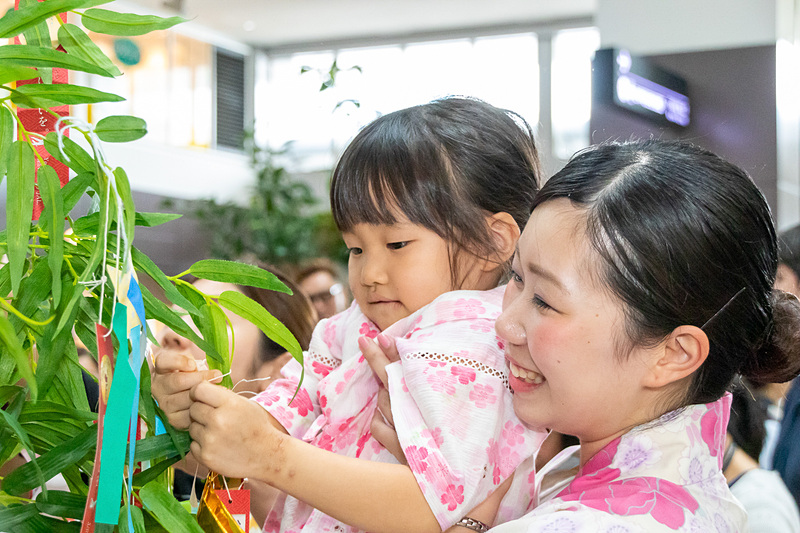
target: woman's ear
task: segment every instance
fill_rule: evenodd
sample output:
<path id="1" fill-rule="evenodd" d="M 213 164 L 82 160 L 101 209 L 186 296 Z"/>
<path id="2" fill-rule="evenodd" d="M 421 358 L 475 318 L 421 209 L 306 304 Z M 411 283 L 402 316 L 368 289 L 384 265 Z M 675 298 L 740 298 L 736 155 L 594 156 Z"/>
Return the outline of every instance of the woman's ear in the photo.
<path id="1" fill-rule="evenodd" d="M 660 388 L 680 380 L 694 373 L 705 361 L 709 352 L 709 341 L 705 333 L 699 327 L 686 325 L 676 328 L 658 348 L 656 359 L 645 379 L 645 386 L 653 388 Z"/>
<path id="2" fill-rule="evenodd" d="M 291 354 L 287 351 L 268 361 L 263 363 L 262 363 L 256 374 L 255 378 L 272 378 L 257 382 L 259 392 L 264 391 L 274 380 L 282 378 L 280 371 L 285 364 L 291 359 Z"/>
<path id="3" fill-rule="evenodd" d="M 505 264 L 513 255 L 515 251 L 517 242 L 520 236 L 520 229 L 515 220 L 509 213 L 504 212 L 500 212 L 487 217 L 487 223 L 496 246 L 497 254 L 494 258 L 484 263 L 483 270 L 488 272 L 495 269 L 499 266 Z"/>

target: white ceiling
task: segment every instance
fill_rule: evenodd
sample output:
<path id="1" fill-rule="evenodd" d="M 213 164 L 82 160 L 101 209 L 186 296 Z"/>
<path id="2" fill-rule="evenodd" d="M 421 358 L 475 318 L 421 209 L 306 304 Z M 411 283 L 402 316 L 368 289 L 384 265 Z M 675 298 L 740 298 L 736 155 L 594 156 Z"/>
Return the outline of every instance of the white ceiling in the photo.
<path id="1" fill-rule="evenodd" d="M 322 42 L 328 40 L 359 39 L 393 35 L 446 31 L 478 27 L 509 26 L 540 23 L 553 20 L 593 16 L 598 0 L 132 0 L 126 4 L 135 4 L 145 10 L 161 14 L 180 14 L 199 25 L 232 39 L 256 47 L 275 47 Z"/>

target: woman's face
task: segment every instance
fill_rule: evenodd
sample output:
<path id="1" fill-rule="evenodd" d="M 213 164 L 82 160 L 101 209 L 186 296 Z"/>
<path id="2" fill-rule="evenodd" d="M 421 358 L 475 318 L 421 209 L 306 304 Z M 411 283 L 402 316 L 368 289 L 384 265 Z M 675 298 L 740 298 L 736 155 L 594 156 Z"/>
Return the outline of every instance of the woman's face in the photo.
<path id="1" fill-rule="evenodd" d="M 251 379 L 254 361 L 261 347 L 261 333 L 258 327 L 241 317 L 223 308 L 233 327 L 234 349 L 231 364 L 231 378 L 234 385 L 243 379 Z M 159 343 L 163 349 L 169 349 L 193 356 L 197 360 L 205 360 L 205 353 L 193 343 L 165 327 L 159 336 Z M 241 292 L 235 285 L 231 284 L 199 279 L 194 284 L 195 288 L 207 294 L 215 296 L 229 290 Z M 237 392 L 247 388 L 244 382 L 235 388 Z"/>
<path id="2" fill-rule="evenodd" d="M 505 292 L 502 314 L 497 322 L 497 332 L 505 341 L 506 356 L 510 366 L 510 385 L 514 393 L 514 408 L 520 419 L 531 427 L 552 429 L 579 437 L 583 441 L 611 438 L 644 420 L 640 382 L 648 369 L 638 348 L 620 359 L 621 341 L 625 340 L 622 302 L 598 286 L 598 257 L 586 237 L 584 213 L 573 207 L 566 198 L 543 203 L 535 209 L 520 239 L 513 263 L 512 277 Z"/>

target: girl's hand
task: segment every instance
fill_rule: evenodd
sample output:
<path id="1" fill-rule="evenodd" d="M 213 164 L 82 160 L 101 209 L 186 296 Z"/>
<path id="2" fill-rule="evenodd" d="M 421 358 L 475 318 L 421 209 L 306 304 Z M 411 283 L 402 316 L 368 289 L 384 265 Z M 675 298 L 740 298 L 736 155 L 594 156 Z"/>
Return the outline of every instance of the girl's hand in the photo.
<path id="1" fill-rule="evenodd" d="M 370 430 L 375 439 L 380 443 L 402 464 L 407 465 L 407 461 L 403 452 L 394 425 L 390 397 L 387 389 L 388 381 L 386 366 L 392 362 L 399 360 L 399 356 L 394 339 L 381 333 L 377 338 L 377 343 L 365 337 L 359 338 L 359 346 L 365 358 L 384 386 L 378 391 L 378 401 L 377 410 L 372 419 Z"/>
<path id="2" fill-rule="evenodd" d="M 282 443 L 287 436 L 275 427 L 276 421 L 258 404 L 239 396 L 225 388 L 202 381 L 191 389 L 190 396 L 194 402 L 189 409 L 191 420 L 189 431 L 192 441 L 190 449 L 195 458 L 210 469 L 224 476 L 239 478 L 252 477 L 269 482 L 260 472 L 269 469 L 269 464 L 283 464 Z"/>
<path id="3" fill-rule="evenodd" d="M 168 418 L 169 423 L 178 429 L 187 429 L 190 424 L 189 408 L 192 403 L 189 394 L 190 389 L 201 382 L 215 379 L 221 376 L 219 370 L 210 370 L 198 371 L 195 359 L 188 355 L 168 350 L 162 350 L 156 355 L 154 372 L 152 378 L 151 393 Z"/>

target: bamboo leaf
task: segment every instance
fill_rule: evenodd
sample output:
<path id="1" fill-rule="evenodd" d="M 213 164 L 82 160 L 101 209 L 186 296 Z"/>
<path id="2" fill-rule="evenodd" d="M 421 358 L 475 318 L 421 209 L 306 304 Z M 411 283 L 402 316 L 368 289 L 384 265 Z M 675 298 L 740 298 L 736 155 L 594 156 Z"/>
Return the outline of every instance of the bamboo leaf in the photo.
<path id="1" fill-rule="evenodd" d="M 9 480 L 18 470 L 25 469 L 26 482 L 30 483 L 30 488 L 28 490 L 38 486 L 45 490 L 44 486 L 48 478 L 45 478 L 40 464 L 41 458 L 37 458 L 26 432 L 20 425 L 15 417 L 8 411 L 0 410 L 0 416 L 6 424 L 17 436 L 21 444 L 25 447 L 29 454 L 31 459 L 27 462 L 16 469 L 10 474 L 4 478 L 1 486 L 4 491 L 10 494 L 18 495 L 26 491 L 13 492 L 5 487 Z"/>
<path id="2" fill-rule="evenodd" d="M 136 248 L 132 247 L 131 252 L 132 260 L 135 268 L 145 273 L 163 289 L 167 298 L 175 305 L 187 311 L 196 312 L 198 311 L 197 307 L 193 304 L 179 292 L 175 286 L 152 260 Z"/>
<path id="3" fill-rule="evenodd" d="M 45 479 L 50 479 L 67 467 L 74 464 L 90 453 L 96 442 L 97 432 L 97 425 L 92 425 L 70 440 L 60 444 L 38 457 L 36 464 L 38 464 Z M 19 495 L 40 485 L 34 475 L 35 463 L 29 462 L 19 467 L 3 479 L 2 489 L 9 494 Z"/>
<path id="4" fill-rule="evenodd" d="M 64 213 L 68 213 L 72 210 L 94 180 L 96 176 L 92 173 L 79 173 L 71 179 L 62 187 L 61 191 L 63 199 L 63 209 Z"/>
<path id="5" fill-rule="evenodd" d="M 39 22 L 29 26 L 23 30 L 26 44 L 38 46 L 51 47 L 52 43 L 50 37 L 49 29 L 46 20 L 42 20 Z M 29 7 L 38 2 L 38 0 L 21 0 L 18 5 L 18 9 L 22 9 Z M 50 81 L 48 83 L 52 82 L 52 73 L 49 73 L 50 77 Z"/>
<path id="6" fill-rule="evenodd" d="M 125 101 L 123 97 L 113 94 L 86 87 L 69 84 L 28 84 L 17 87 L 16 92 L 12 92 L 10 99 L 20 105 L 29 105 L 17 97 L 17 92 L 27 98 L 34 98 L 38 102 L 44 102 L 48 108 L 64 104 L 68 105 L 104 102 L 114 102 Z"/>
<path id="7" fill-rule="evenodd" d="M 50 48 L 27 45 L 5 45 L 0 47 L 0 64 L 30 67 L 47 67 L 62 68 L 96 74 L 106 77 L 113 77 L 102 68 L 66 53 Z M 54 1 L 49 0 L 43 3 L 44 6 Z"/>
<path id="8" fill-rule="evenodd" d="M 143 471 L 139 472 L 134 475 L 132 483 L 133 487 L 140 487 L 154 480 L 168 468 L 180 459 L 180 455 L 175 455 L 159 462 Z"/>
<path id="9" fill-rule="evenodd" d="M 18 505 L 10 506 L 4 509 L 0 509 L 0 524 L 9 531 L 13 528 L 30 520 L 38 514 L 38 510 L 34 504 L 29 504 L 25 505 Z"/>
<path id="10" fill-rule="evenodd" d="M 123 13 L 102 9 L 87 9 L 82 16 L 82 23 L 84 27 L 94 32 L 118 36 L 134 36 L 143 35 L 153 31 L 167 29 L 187 20 L 177 16 L 164 18 L 153 15 L 143 15 Z"/>
<path id="11" fill-rule="evenodd" d="M 47 257 L 52 275 L 52 290 L 53 304 L 56 308 L 60 302 L 61 292 L 61 270 L 63 262 L 64 241 L 63 237 L 65 224 L 64 219 L 65 218 L 63 201 L 59 179 L 55 170 L 49 164 L 39 168 L 39 188 L 45 209 L 46 218 L 42 217 L 47 223 L 42 226 L 48 229 L 50 238 L 50 247 Z"/>
<path id="12" fill-rule="evenodd" d="M 272 273 L 257 266 L 231 261 L 212 259 L 206 259 L 194 263 L 189 269 L 189 273 L 199 278 L 222 282 L 244 285 L 261 288 L 292 294 L 291 290 Z"/>
<path id="13" fill-rule="evenodd" d="M 115 178 L 116 190 L 123 204 L 123 221 L 124 233 L 129 243 L 133 241 L 134 237 L 135 223 L 135 209 L 129 181 L 125 172 L 121 167 L 117 167 L 113 172 Z"/>
<path id="14" fill-rule="evenodd" d="M 58 38 L 59 42 L 67 52 L 88 62 L 94 64 L 103 69 L 113 76 L 119 76 L 122 74 L 118 67 L 111 61 L 81 28 L 73 24 L 67 24 L 60 25 L 58 32 Z"/>
<path id="15" fill-rule="evenodd" d="M 0 20 L 0 38 L 11 38 L 21 33 L 27 28 L 44 21 L 48 18 L 59 14 L 63 12 L 86 6 L 91 3 L 86 0 L 49 0 L 46 2 L 31 2 L 17 10 L 13 11 L 8 11 Z"/>
<path id="16" fill-rule="evenodd" d="M 116 116 L 111 116 L 101 119 L 96 125 L 94 131 L 101 140 L 107 142 L 127 142 L 136 140 L 146 135 L 147 131 L 147 124 L 143 119 L 133 116 L 120 115 Z"/>
<path id="17" fill-rule="evenodd" d="M 183 337 L 191 341 L 208 355 L 219 357 L 214 347 L 197 335 L 184 320 L 162 302 L 156 298 L 142 285 L 140 287 L 145 305 L 150 317 L 155 319 L 161 322 Z"/>
<path id="18" fill-rule="evenodd" d="M 209 368 L 220 370 L 224 376 L 221 383 L 226 388 L 232 389 L 233 385 L 229 373 L 231 362 L 231 357 L 229 340 L 227 319 L 225 314 L 219 306 L 211 303 L 207 303 L 200 308 L 200 322 L 195 322 L 206 340 L 213 343 L 220 356 L 220 361 L 213 358 L 207 358 Z"/>
<path id="19" fill-rule="evenodd" d="M 27 384 L 31 391 L 32 399 L 36 399 L 38 394 L 37 383 L 33 373 L 29 359 L 18 337 L 14 327 L 6 316 L 0 315 L 0 340 L 4 346 L 7 353 L 12 357 L 21 376 L 26 380 Z"/>
<path id="20" fill-rule="evenodd" d="M 256 325 L 271 339 L 286 349 L 301 365 L 303 361 L 302 349 L 296 339 L 288 329 L 262 306 L 240 292 L 234 291 L 225 291 L 218 297 L 219 304 Z"/>
<path id="21" fill-rule="evenodd" d="M 184 215 L 177 213 L 159 213 L 137 212 L 135 221 L 137 226 L 150 227 L 155 227 L 168 222 L 181 218 Z"/>
<path id="22" fill-rule="evenodd" d="M 0 84 L 6 84 L 11 82 L 34 79 L 39 77 L 39 72 L 36 70 L 31 68 L 14 66 L 4 65 L 0 67 Z"/>
<path id="23" fill-rule="evenodd" d="M 0 106 L 0 181 L 1 183 L 6 173 L 10 153 L 14 140 L 14 132 L 15 120 L 10 110 L 5 106 Z"/>
<path id="24" fill-rule="evenodd" d="M 86 502 L 86 497 L 84 496 L 64 491 L 51 490 L 46 493 L 39 494 L 35 500 L 35 504 L 39 512 L 53 516 L 65 518 L 80 519 L 83 517 L 83 513 Z"/>
<path id="25" fill-rule="evenodd" d="M 56 132 L 49 132 L 45 138 L 44 145 L 47 152 L 66 165 L 77 173 L 95 173 L 95 161 L 83 148 L 74 141 L 67 137 L 62 137 L 63 149 L 63 154 L 59 148 L 58 139 Z"/>
<path id="26" fill-rule="evenodd" d="M 175 533 L 203 533 L 195 518 L 185 510 L 169 491 L 156 481 L 151 481 L 140 489 L 139 496 L 144 506 L 166 530 Z"/>
<path id="27" fill-rule="evenodd" d="M 8 169 L 8 177 L 6 207 L 6 214 L 9 261 L 11 265 L 12 292 L 17 292 L 22 276 L 22 270 L 27 254 L 30 235 L 30 227 L 33 208 L 35 167 L 33 150 L 29 144 L 23 141 L 17 141 L 12 144 L 10 161 Z"/>

